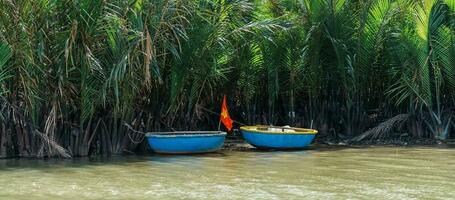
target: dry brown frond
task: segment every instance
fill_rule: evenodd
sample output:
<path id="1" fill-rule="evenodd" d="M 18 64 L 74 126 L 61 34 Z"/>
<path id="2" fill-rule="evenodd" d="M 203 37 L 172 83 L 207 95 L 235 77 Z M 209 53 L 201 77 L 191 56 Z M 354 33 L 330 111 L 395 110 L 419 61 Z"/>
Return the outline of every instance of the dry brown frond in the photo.
<path id="1" fill-rule="evenodd" d="M 369 138 L 370 139 L 376 139 L 387 136 L 391 131 L 392 129 L 398 125 L 402 124 L 404 122 L 408 119 L 410 115 L 408 114 L 399 114 L 392 118 L 391 118 L 375 127 L 371 129 L 352 139 L 350 140 L 356 142 Z"/>

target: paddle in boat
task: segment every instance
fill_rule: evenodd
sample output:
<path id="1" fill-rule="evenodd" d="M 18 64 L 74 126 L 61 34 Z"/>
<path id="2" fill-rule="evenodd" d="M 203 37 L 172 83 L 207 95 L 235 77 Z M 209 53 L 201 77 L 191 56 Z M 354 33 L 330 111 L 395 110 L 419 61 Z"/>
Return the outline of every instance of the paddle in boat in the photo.
<path id="1" fill-rule="evenodd" d="M 317 131 L 312 129 L 296 128 L 285 126 L 281 127 L 277 126 L 272 126 L 259 125 L 255 126 L 244 126 L 240 127 L 240 129 L 244 139 L 250 144 L 258 148 L 277 149 L 295 149 L 304 148 L 311 144 L 312 141 L 317 133 Z"/>
<path id="2" fill-rule="evenodd" d="M 181 154 L 200 153 L 204 153 L 213 152 L 219 150 L 223 146 L 226 134 L 226 132 L 216 131 L 177 131 L 175 132 L 159 132 L 147 133 L 146 135 L 148 143 L 152 150 L 157 153 L 170 154 Z"/>

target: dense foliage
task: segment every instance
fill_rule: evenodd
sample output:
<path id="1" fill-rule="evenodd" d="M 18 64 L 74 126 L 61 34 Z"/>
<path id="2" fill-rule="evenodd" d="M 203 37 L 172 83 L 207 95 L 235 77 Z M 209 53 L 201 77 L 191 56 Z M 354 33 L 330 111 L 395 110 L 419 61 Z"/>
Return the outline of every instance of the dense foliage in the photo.
<path id="1" fill-rule="evenodd" d="M 248 124 L 271 124 L 318 128 L 322 136 L 356 136 L 361 139 L 381 137 L 396 132 L 407 133 L 411 136 L 444 139 L 450 137 L 455 99 L 455 0 L 365 0 L 166 0 L 0 0 L 0 156 L 83 156 L 96 153 L 113 154 L 134 151 L 144 136 L 129 130 L 125 123 L 141 131 L 214 129 L 218 127 L 218 117 L 208 111 L 218 112 L 223 94 L 227 94 L 231 115 L 235 120 Z"/>

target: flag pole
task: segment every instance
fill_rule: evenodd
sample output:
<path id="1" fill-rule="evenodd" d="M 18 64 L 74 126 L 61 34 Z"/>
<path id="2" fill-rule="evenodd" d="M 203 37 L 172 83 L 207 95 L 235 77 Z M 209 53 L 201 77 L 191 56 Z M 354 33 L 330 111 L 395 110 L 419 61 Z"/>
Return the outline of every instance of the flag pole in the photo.
<path id="1" fill-rule="evenodd" d="M 220 130 L 221 124 L 221 120 L 219 120 L 218 129 L 219 132 Z"/>

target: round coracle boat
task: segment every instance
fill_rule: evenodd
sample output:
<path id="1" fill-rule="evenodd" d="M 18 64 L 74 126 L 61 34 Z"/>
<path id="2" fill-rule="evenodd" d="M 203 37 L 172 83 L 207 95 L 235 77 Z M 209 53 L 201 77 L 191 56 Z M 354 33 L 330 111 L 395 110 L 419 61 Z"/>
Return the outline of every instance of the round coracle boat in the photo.
<path id="1" fill-rule="evenodd" d="M 240 128 L 244 139 L 250 144 L 258 148 L 279 149 L 295 149 L 304 148 L 310 145 L 314 138 L 317 133 L 317 130 L 300 128 L 296 128 L 287 126 L 272 126 L 258 125 L 256 126 L 244 126 Z"/>
<path id="2" fill-rule="evenodd" d="M 148 143 L 152 150 L 157 153 L 170 154 L 183 154 L 200 153 L 204 153 L 213 152 L 219 150 L 223 146 L 226 134 L 226 132 L 216 131 L 178 131 L 176 132 L 159 132 L 147 133 L 146 135 Z"/>

